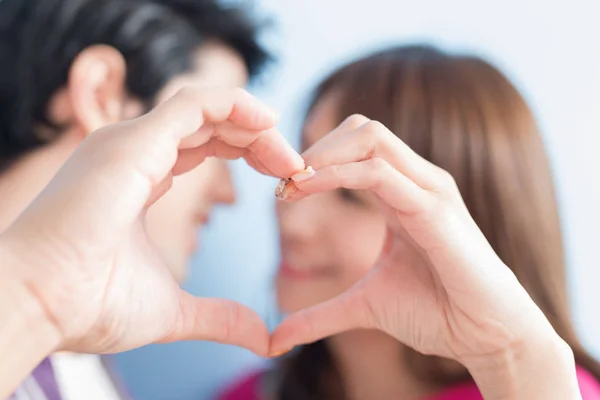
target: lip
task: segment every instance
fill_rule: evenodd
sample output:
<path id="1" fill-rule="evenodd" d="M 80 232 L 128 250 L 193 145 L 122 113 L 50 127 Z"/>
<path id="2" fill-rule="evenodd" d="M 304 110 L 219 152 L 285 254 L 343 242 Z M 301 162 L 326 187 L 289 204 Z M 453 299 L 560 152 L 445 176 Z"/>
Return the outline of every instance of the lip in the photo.
<path id="1" fill-rule="evenodd" d="M 312 271 L 304 270 L 300 270 L 291 266 L 285 262 L 281 262 L 279 268 L 279 272 L 280 276 L 290 279 L 300 281 L 308 281 L 313 280 L 320 275 Z"/>

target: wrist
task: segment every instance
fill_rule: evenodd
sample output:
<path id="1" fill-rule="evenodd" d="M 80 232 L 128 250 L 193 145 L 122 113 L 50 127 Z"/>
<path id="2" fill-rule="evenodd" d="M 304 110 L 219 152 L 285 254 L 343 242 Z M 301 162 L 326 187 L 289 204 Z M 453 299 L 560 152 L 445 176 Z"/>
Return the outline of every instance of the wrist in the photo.
<path id="1" fill-rule="evenodd" d="M 60 344 L 62 336 L 60 332 L 49 318 L 42 304 L 30 289 L 25 281 L 19 278 L 20 272 L 25 266 L 20 264 L 19 260 L 11 254 L 10 250 L 0 240 L 0 327 L 0 375 L 2 379 L 0 386 L 0 399 L 8 396 L 42 359 L 57 349 Z"/>
<path id="2" fill-rule="evenodd" d="M 581 400 L 577 378 L 573 352 L 566 342 L 557 335 L 551 327 L 543 333 L 529 336 L 515 343 L 508 348 L 493 355 L 490 355 L 465 363 L 485 399 L 498 400 L 515 400 L 519 399 L 536 400 Z"/>

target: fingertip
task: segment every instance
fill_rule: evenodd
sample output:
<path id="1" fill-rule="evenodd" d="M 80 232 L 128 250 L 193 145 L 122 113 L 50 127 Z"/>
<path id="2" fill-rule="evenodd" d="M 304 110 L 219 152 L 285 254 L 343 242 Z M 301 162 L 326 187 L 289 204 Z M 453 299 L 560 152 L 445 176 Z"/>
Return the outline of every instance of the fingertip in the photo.
<path id="1" fill-rule="evenodd" d="M 285 354 L 289 352 L 298 345 L 301 345 L 301 343 L 297 343 L 292 339 L 294 330 L 289 328 L 289 321 L 290 320 L 286 319 L 275 329 L 271 335 L 270 339 L 270 343 L 269 358 L 273 358 L 278 357 Z"/>
<path id="2" fill-rule="evenodd" d="M 278 134 L 280 135 L 280 140 L 283 145 L 283 150 L 286 154 L 287 161 L 284 165 L 282 169 L 283 174 L 282 177 L 290 177 L 304 170 L 306 167 L 305 161 L 302 157 L 292 146 L 285 138 L 282 134 Z"/>
<path id="3" fill-rule="evenodd" d="M 251 351 L 260 357 L 264 358 L 269 356 L 270 342 L 270 336 L 268 330 L 265 328 L 260 334 L 261 338 L 257 337 L 258 331 L 254 330 L 254 335 L 256 336 L 247 335 L 244 341 L 240 342 L 238 345 L 247 349 Z"/>
<path id="4" fill-rule="evenodd" d="M 230 332 L 230 336 L 226 343 L 237 345 L 245 348 L 251 351 L 261 357 L 267 357 L 270 349 L 270 336 L 269 331 L 263 320 L 255 311 L 244 305 L 239 305 L 240 310 L 238 315 L 243 316 L 241 322 L 234 327 L 235 332 Z"/>
<path id="5" fill-rule="evenodd" d="M 310 179 L 315 176 L 316 171 L 310 166 L 307 166 L 305 169 L 291 176 L 291 178 L 295 183 L 299 183 L 304 182 Z"/>
<path id="6" fill-rule="evenodd" d="M 293 347 L 285 350 L 281 350 L 273 351 L 269 352 L 268 357 L 271 358 L 276 358 L 284 355 L 288 353 L 293 350 Z"/>
<path id="7" fill-rule="evenodd" d="M 178 322 L 168 336 L 167 341 L 186 340 L 206 340 L 243 347 L 262 357 L 266 357 L 269 353 L 270 337 L 268 329 L 261 317 L 249 307 L 233 301 L 213 298 L 198 298 L 182 290 L 181 309 Z"/>

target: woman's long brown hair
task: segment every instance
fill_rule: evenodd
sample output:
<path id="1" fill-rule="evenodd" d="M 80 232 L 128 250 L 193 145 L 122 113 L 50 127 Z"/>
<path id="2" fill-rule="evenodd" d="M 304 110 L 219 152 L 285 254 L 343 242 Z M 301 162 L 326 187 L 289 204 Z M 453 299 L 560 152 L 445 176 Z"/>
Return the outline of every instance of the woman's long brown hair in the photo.
<path id="1" fill-rule="evenodd" d="M 584 349 L 577 337 L 571 321 L 566 285 L 563 248 L 559 217 L 550 168 L 536 122 L 527 104 L 513 85 L 493 66 L 476 57 L 448 54 L 429 46 L 404 46 L 383 51 L 349 64 L 331 75 L 318 88 L 311 106 L 328 93 L 339 92 L 338 121 L 356 112 L 381 122 L 419 154 L 452 174 L 471 214 L 499 256 L 512 270 L 559 334 L 572 348 L 577 363 L 600 380 L 600 366 Z M 345 399 L 340 379 L 325 340 L 305 346 L 286 360 L 278 371 L 278 386 L 276 398 L 280 400 Z M 446 384 L 470 379 L 467 370 L 447 360 L 420 354 L 411 350 L 407 353 L 408 363 L 418 379 Z"/>

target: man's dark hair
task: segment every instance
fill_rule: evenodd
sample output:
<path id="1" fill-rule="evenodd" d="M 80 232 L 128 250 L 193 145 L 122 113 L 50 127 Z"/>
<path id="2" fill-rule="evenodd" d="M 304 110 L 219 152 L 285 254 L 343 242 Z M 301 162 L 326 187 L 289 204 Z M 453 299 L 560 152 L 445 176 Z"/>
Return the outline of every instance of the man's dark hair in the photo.
<path id="1" fill-rule="evenodd" d="M 34 127 L 40 125 L 56 128 L 47 117 L 47 106 L 53 94 L 67 83 L 69 69 L 76 56 L 87 47 L 96 44 L 110 45 L 120 51 L 125 59 L 127 67 L 126 85 L 129 93 L 142 101 L 148 108 L 152 107 L 154 98 L 170 79 L 191 69 L 195 52 L 206 40 L 218 40 L 229 46 L 243 58 L 250 77 L 255 77 L 270 57 L 258 42 L 261 25 L 254 21 L 244 9 L 222 5 L 218 0 L 0 0 L 0 165 L 44 143 L 34 135 Z"/>

